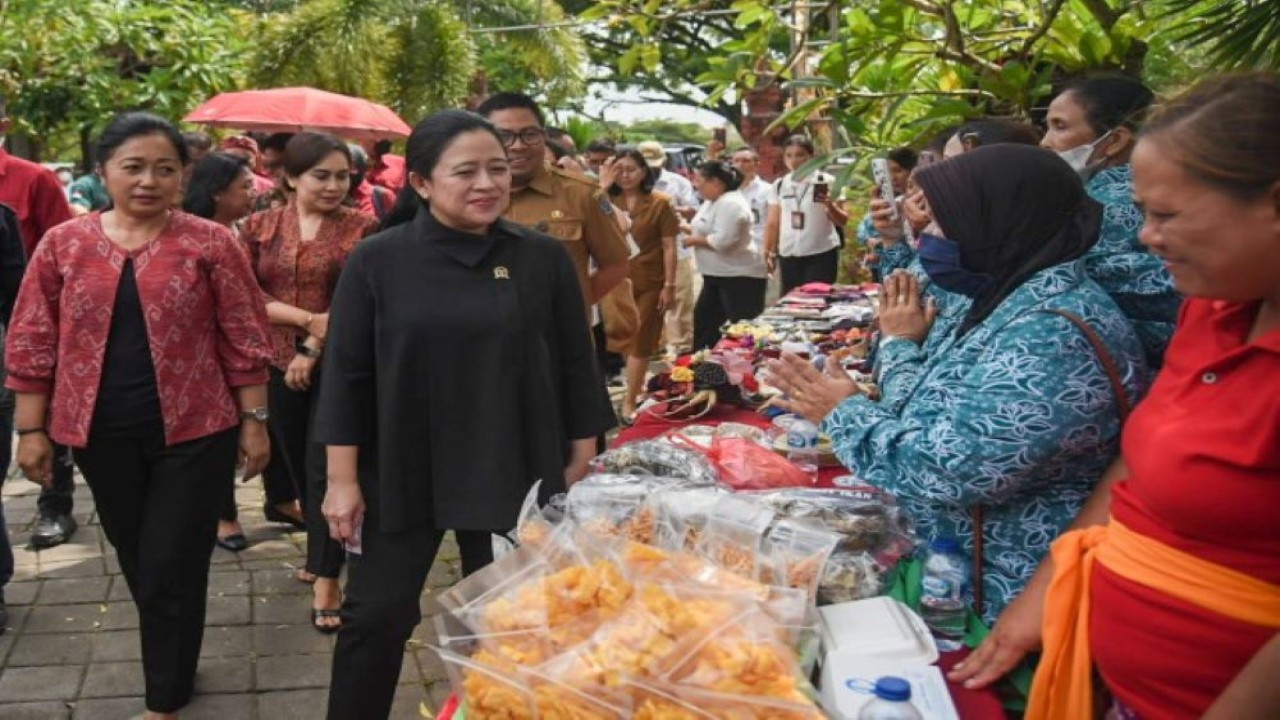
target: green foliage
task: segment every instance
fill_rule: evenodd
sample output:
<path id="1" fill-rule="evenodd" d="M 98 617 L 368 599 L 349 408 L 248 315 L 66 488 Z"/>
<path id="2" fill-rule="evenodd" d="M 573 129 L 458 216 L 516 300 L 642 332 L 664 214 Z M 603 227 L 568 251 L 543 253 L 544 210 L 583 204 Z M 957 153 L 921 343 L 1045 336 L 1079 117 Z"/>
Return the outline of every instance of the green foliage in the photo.
<path id="1" fill-rule="evenodd" d="M 1252 68 L 1280 70 L 1280 2 L 1271 0 L 1165 0 L 1165 18 L 1175 22 L 1174 32 L 1178 40 L 1190 47 L 1206 47 L 1211 63 L 1220 68 Z"/>
<path id="2" fill-rule="evenodd" d="M 239 86 L 244 79 L 247 42 L 242 32 L 246 25 L 241 14 L 193 0 L 142 1 L 82 0 L 73 4 L 40 0 L 10 0 L 0 3 L 0 90 L 10 96 L 9 112 L 17 122 L 18 131 L 32 136 L 40 144 L 67 147 L 104 125 L 116 112 L 144 108 L 176 121 L 199 99 Z"/>
<path id="3" fill-rule="evenodd" d="M 681 122 L 658 119 L 651 120 L 639 120 L 626 125 L 619 126 L 615 135 L 626 142 L 638 142 L 648 140 L 654 140 L 665 143 L 681 143 L 706 144 L 711 138 L 712 132 L 698 123 Z"/>
<path id="4" fill-rule="evenodd" d="M 588 61 L 588 54 L 578 30 L 564 25 L 569 18 L 561 5 L 554 0 L 507 0 L 479 3 L 461 0 L 459 4 L 466 4 L 472 28 L 487 28 L 533 26 L 519 31 L 475 33 L 474 41 L 479 51 L 479 61 L 491 88 L 495 90 L 515 89 L 545 98 L 548 105 L 563 105 L 580 100 L 585 90 L 585 71 Z"/>

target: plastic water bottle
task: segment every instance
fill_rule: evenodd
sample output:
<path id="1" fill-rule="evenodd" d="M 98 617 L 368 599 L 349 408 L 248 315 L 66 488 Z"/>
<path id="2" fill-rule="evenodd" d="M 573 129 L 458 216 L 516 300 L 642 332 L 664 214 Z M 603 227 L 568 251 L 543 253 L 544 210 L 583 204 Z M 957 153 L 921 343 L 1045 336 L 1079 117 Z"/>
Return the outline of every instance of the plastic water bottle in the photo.
<path id="1" fill-rule="evenodd" d="M 789 461 L 804 472 L 809 478 L 811 483 L 816 483 L 818 475 L 819 455 L 817 448 L 819 439 L 819 431 L 817 425 L 802 417 L 797 417 L 788 425 L 786 437 Z"/>
<path id="2" fill-rule="evenodd" d="M 911 686 L 905 679 L 888 676 L 877 679 L 874 691 L 875 698 L 859 711 L 858 720 L 923 720 L 923 715 L 911 702 Z"/>
<path id="3" fill-rule="evenodd" d="M 955 538 L 945 537 L 934 540 L 930 545 L 924 568 L 921 604 L 923 618 L 933 634 L 940 651 L 946 652 L 960 649 L 966 629 L 967 610 L 964 599 L 964 592 L 969 577 L 968 564 L 959 543 Z"/>

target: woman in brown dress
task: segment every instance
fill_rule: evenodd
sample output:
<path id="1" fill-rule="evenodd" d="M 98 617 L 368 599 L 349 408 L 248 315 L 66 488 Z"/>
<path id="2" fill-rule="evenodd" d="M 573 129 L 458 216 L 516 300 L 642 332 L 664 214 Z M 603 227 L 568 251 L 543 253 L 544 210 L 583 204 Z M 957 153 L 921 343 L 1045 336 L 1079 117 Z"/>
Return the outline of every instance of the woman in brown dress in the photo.
<path id="1" fill-rule="evenodd" d="M 338 580 L 343 556 L 341 546 L 329 538 L 328 527 L 319 510 L 327 487 L 324 448 L 312 441 L 312 418 L 319 394 L 318 374 L 328 327 L 328 311 L 340 271 L 358 241 L 377 230 L 377 219 L 342 205 L 348 193 L 351 174 L 351 158 L 347 144 L 330 134 L 303 132 L 290 139 L 284 151 L 284 185 L 290 197 L 286 206 L 252 215 L 246 223 L 241 239 L 249 252 L 272 326 L 273 355 L 269 386 L 271 415 L 269 425 L 274 453 L 278 453 L 302 500 L 308 538 L 308 558 L 299 579 L 313 583 L 312 623 L 320 632 L 333 633 L 340 627 L 337 611 L 341 602 Z"/>
<path id="2" fill-rule="evenodd" d="M 631 423 L 650 359 L 659 346 L 665 310 L 674 302 L 676 264 L 675 240 L 679 223 L 669 196 L 653 190 L 658 173 L 648 166 L 643 156 L 637 150 L 625 150 L 601 167 L 601 183 L 607 190 L 615 206 L 628 214 L 631 221 L 630 233 L 640 252 L 631 259 L 629 274 L 640 319 L 640 327 L 627 351 L 626 390 L 621 409 L 623 423 Z"/>

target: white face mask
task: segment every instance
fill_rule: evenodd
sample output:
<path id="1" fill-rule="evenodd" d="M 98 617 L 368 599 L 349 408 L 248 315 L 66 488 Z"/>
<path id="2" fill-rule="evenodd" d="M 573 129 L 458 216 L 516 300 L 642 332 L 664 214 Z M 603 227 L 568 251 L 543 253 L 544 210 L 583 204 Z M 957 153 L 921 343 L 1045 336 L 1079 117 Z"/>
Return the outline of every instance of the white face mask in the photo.
<path id="1" fill-rule="evenodd" d="M 1091 143 L 1084 144 L 1065 151 L 1061 151 L 1057 153 L 1077 174 L 1086 179 L 1093 174 L 1090 164 L 1096 147 L 1110 136 L 1113 131 L 1109 131 Z"/>

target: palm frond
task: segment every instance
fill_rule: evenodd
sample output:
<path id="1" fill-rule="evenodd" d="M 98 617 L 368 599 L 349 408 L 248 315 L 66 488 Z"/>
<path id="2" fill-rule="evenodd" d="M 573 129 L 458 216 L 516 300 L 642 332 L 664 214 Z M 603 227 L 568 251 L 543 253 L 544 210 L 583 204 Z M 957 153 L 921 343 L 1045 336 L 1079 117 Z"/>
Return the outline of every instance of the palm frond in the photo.
<path id="1" fill-rule="evenodd" d="M 411 124 L 430 113 L 440 109 L 460 106 L 468 91 L 471 78 L 475 71 L 475 51 L 465 25 L 453 8 L 443 3 L 429 2 L 422 5 L 407 19 L 403 19 L 394 26 L 387 71 L 393 97 L 392 107 Z"/>
<path id="2" fill-rule="evenodd" d="M 1178 42 L 1208 45 L 1210 60 L 1216 68 L 1223 70 L 1246 69 L 1250 68 L 1280 70 L 1280 0 L 1165 0 L 1161 20 L 1174 20 L 1173 36 Z"/>

